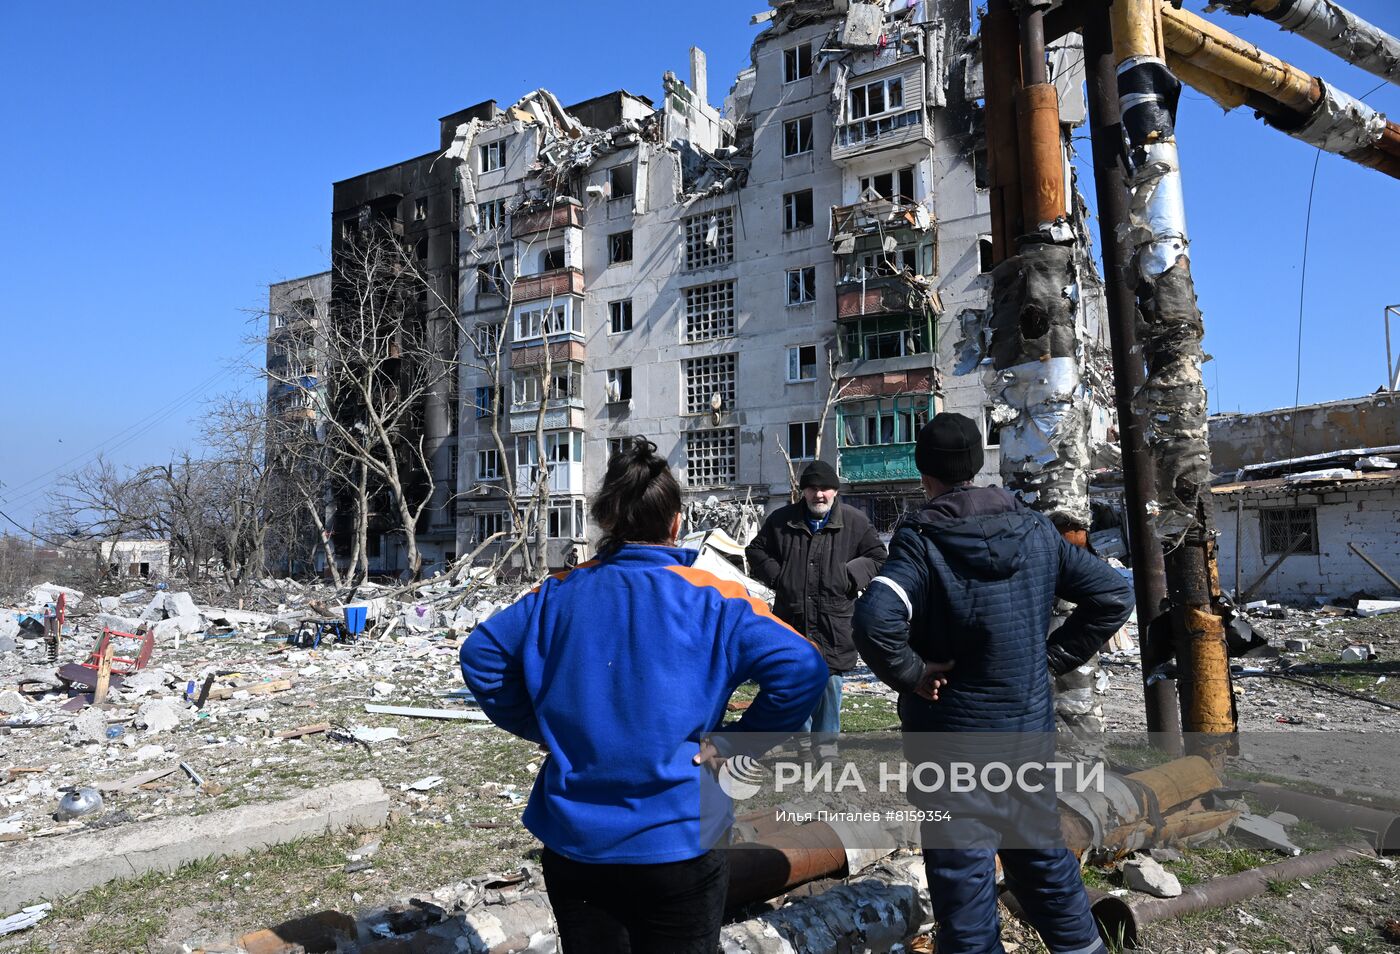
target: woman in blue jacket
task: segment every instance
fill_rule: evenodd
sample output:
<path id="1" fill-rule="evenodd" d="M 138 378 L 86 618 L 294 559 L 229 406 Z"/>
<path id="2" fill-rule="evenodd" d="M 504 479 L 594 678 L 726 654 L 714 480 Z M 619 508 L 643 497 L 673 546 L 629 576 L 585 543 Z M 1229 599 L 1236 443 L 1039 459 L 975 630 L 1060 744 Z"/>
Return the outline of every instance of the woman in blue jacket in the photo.
<path id="1" fill-rule="evenodd" d="M 638 438 L 612 458 L 590 512 L 605 534 L 596 559 L 549 578 L 519 601 L 477 627 L 460 650 L 464 678 L 485 712 L 498 726 L 548 749 L 522 821 L 543 843 L 543 873 L 565 953 L 715 951 L 728 879 L 728 860 L 702 819 L 703 742 L 722 722 L 727 701 L 740 683 L 756 681 L 761 690 L 733 731 L 792 732 L 809 716 L 826 682 L 826 666 L 817 650 L 739 586 L 692 567 L 698 553 L 675 546 L 682 517 L 679 485 L 653 443 Z"/>

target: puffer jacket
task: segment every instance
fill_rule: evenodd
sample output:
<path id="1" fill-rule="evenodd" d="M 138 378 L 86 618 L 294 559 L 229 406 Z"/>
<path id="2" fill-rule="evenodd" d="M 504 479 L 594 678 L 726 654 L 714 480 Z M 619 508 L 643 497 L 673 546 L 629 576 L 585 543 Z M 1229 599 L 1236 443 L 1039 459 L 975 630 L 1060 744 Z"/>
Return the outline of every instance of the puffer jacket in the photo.
<path id="1" fill-rule="evenodd" d="M 888 554 L 865 514 L 837 499 L 825 524 L 815 534 L 808 528 L 806 503 L 801 501 L 780 508 L 771 513 L 746 551 L 752 574 L 761 582 L 775 589 L 774 611 L 777 616 L 813 641 L 824 657 L 832 674 L 852 671 L 860 660 L 850 634 L 855 596 L 870 583 Z"/>
<path id="2" fill-rule="evenodd" d="M 853 636 L 862 656 L 877 676 L 901 693 L 900 714 L 906 731 L 1053 732 L 1054 718 L 1049 672 L 1058 675 L 1082 664 L 1125 623 L 1132 609 L 1132 590 L 1124 578 L 1100 559 L 1064 540 L 1047 518 L 1024 507 L 1010 494 L 997 487 L 965 487 L 940 496 L 905 521 L 891 540 L 890 557 L 855 608 Z M 936 703 L 913 694 L 925 660 L 955 662 Z M 1049 635 L 1051 613 L 1056 597 L 1078 604 L 1065 623 Z"/>

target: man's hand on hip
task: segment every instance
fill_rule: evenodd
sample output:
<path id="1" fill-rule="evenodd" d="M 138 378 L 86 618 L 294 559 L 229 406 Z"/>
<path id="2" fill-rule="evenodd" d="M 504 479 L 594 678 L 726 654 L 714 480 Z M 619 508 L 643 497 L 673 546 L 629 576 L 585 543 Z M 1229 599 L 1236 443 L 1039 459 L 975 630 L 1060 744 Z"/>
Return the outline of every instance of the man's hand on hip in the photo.
<path id="1" fill-rule="evenodd" d="M 955 661 L 941 662 L 926 661 L 921 675 L 915 688 L 915 694 L 927 700 L 936 702 L 939 697 L 939 690 L 949 681 L 946 675 L 955 665 Z"/>

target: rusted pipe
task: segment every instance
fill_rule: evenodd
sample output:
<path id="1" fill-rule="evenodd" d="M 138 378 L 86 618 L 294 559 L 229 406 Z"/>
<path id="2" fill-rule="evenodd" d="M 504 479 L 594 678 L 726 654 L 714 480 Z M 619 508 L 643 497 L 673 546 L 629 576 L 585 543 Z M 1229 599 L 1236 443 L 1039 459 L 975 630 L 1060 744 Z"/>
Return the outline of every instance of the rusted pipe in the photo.
<path id="1" fill-rule="evenodd" d="M 1333 0 L 1219 0 L 1220 6 L 1230 13 L 1240 16 L 1259 15 L 1276 23 L 1280 28 L 1300 35 L 1352 64 L 1394 84 L 1400 85 L 1400 40 L 1353 13 Z"/>
<path id="2" fill-rule="evenodd" d="M 1161 9 L 1161 23 L 1166 47 L 1190 63 L 1240 85 L 1263 92 L 1277 101 L 1302 112 L 1310 112 L 1321 96 L 1321 87 L 1316 78 L 1206 20 L 1187 11 L 1164 5 Z"/>
<path id="3" fill-rule="evenodd" d="M 1362 846 L 1344 846 L 1301 856 L 1197 885 L 1184 886 L 1182 895 L 1169 899 L 1146 898 L 1129 900 L 1094 891 L 1090 892 L 1092 911 L 1104 940 L 1128 948 L 1138 948 L 1142 929 L 1152 922 L 1180 917 L 1238 902 L 1265 893 L 1270 883 L 1313 876 L 1351 858 L 1369 856 L 1369 852 Z"/>
<path id="4" fill-rule="evenodd" d="M 1163 549 L 1148 514 L 1149 503 L 1156 499 L 1155 479 L 1143 421 L 1133 402 L 1144 384 L 1146 370 L 1136 336 L 1138 315 L 1130 253 L 1123 241 L 1131 226 L 1124 184 L 1128 177 L 1107 8 L 1098 5 L 1086 12 L 1083 30 L 1089 122 L 1111 348 L 1114 388 L 1124 480 L 1124 493 L 1137 613 L 1147 727 L 1154 744 L 1173 754 L 1181 754 L 1182 747 L 1176 680 L 1163 672 L 1172 654 Z"/>
<path id="5" fill-rule="evenodd" d="M 846 848 L 837 832 L 825 822 L 814 821 L 762 836 L 760 841 L 736 845 L 729 849 L 730 875 L 726 906 L 732 908 L 774 898 L 802 884 L 824 877 L 842 877 L 847 867 Z"/>
<path id="6" fill-rule="evenodd" d="M 1371 848 L 1378 853 L 1400 853 L 1400 813 L 1358 805 L 1297 791 L 1270 783 L 1256 782 L 1243 784 L 1242 789 L 1256 795 L 1263 803 L 1304 818 L 1330 830 L 1353 832 L 1366 838 Z"/>
<path id="7" fill-rule="evenodd" d="M 1022 76 L 1023 82 L 1027 87 L 1047 83 L 1046 46 L 1043 7 L 1037 2 L 1027 2 L 1023 0 L 1020 16 L 1020 29 Z"/>
<path id="8" fill-rule="evenodd" d="M 985 132 L 987 141 L 989 193 L 994 265 L 1015 254 L 1015 240 L 1024 232 L 1020 183 L 1021 169 L 1015 103 L 1022 84 L 1017 19 L 1008 0 L 989 0 L 987 14 L 982 18 L 980 27 L 985 94 Z"/>
<path id="9" fill-rule="evenodd" d="M 1021 202 L 1026 230 L 1036 232 L 1066 215 L 1065 187 L 1059 119 L 1058 90 L 1052 83 L 1024 86 L 1017 95 L 1016 108 L 1020 137 L 1021 181 Z"/>

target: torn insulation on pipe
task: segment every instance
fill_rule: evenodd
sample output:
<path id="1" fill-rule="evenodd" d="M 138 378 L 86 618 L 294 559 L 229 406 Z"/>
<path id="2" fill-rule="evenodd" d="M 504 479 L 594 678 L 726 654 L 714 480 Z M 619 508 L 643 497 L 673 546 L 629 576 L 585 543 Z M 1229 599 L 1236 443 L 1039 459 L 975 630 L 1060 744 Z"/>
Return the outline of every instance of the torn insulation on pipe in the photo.
<path id="1" fill-rule="evenodd" d="M 1258 15 L 1272 21 L 1282 29 L 1299 35 L 1356 66 L 1392 83 L 1400 85 L 1400 40 L 1332 0 L 1214 0 L 1207 10 L 1221 9 L 1238 16 Z"/>

